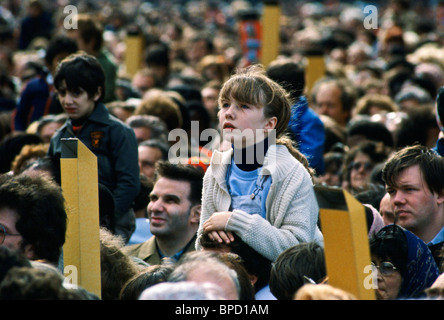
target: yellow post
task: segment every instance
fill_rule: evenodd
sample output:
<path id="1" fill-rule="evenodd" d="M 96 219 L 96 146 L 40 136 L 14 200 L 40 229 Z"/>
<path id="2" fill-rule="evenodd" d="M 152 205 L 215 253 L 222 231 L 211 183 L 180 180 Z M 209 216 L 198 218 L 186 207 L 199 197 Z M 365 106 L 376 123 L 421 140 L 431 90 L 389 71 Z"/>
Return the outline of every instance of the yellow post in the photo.
<path id="1" fill-rule="evenodd" d="M 277 0 L 264 0 L 264 10 L 262 18 L 262 30 L 261 63 L 266 67 L 274 60 L 276 59 L 279 53 L 280 43 L 279 32 L 280 34 L 280 25 L 281 9 L 279 5 Z"/>
<path id="2" fill-rule="evenodd" d="M 353 294 L 358 300 L 375 300 L 375 295 L 372 279 L 372 271 L 370 267 L 371 262 L 367 226 L 364 206 L 345 190 L 335 188 L 320 186 L 316 186 L 315 191 L 320 209 L 320 214 L 321 226 L 324 237 L 324 247 L 328 280 L 329 284 Z"/>
<path id="3" fill-rule="evenodd" d="M 311 90 L 316 81 L 325 76 L 326 72 L 326 68 L 324 58 L 322 55 L 309 55 L 306 57 L 307 59 L 306 74 L 306 93 L 310 93 Z"/>
<path id="4" fill-rule="evenodd" d="M 61 170 L 61 184 L 67 207 L 68 219 L 66 241 L 63 249 L 65 269 L 73 269 L 77 274 L 77 283 L 74 283 L 101 297 L 100 241 L 99 236 L 99 216 L 98 183 L 97 158 L 79 139 L 62 139 Z"/>
<path id="5" fill-rule="evenodd" d="M 125 47 L 126 45 L 125 54 L 125 59 L 124 57 L 126 73 L 131 77 L 141 68 L 143 61 L 144 45 L 145 45 L 143 37 L 140 35 L 133 35 L 129 34 L 125 40 Z"/>

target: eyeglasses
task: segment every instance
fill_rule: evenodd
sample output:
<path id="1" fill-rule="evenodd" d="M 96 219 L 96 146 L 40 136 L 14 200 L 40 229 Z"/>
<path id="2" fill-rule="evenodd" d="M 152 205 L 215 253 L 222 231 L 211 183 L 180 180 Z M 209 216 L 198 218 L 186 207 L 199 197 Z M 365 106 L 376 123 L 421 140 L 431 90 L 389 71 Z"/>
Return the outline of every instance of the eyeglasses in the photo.
<path id="1" fill-rule="evenodd" d="M 381 274 L 381 275 L 386 276 L 392 275 L 395 271 L 395 270 L 399 270 L 390 262 L 383 262 L 378 266 L 377 266 L 373 263 L 372 262 L 372 267 L 377 268 Z"/>
<path id="2" fill-rule="evenodd" d="M 1 223 L 0 226 L 0 245 L 3 244 L 4 241 L 6 236 L 8 235 L 9 236 L 21 236 L 21 234 L 19 234 L 7 233 L 5 228 Z"/>
<path id="3" fill-rule="evenodd" d="M 351 168 L 349 169 L 360 170 L 363 166 L 365 171 L 371 171 L 373 168 L 374 167 L 372 163 L 368 162 L 352 162 L 349 167 Z"/>

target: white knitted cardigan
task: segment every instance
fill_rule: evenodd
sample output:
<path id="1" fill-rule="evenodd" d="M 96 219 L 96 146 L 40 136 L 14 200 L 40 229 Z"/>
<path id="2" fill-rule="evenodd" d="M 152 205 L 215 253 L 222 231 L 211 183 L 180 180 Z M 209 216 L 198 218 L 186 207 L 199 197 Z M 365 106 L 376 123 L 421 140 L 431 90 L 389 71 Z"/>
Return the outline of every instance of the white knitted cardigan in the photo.
<path id="1" fill-rule="evenodd" d="M 286 147 L 282 145 L 273 145 L 268 148 L 261 174 L 272 174 L 272 183 L 266 201 L 266 220 L 258 214 L 249 214 L 240 210 L 234 210 L 226 226 L 226 230 L 234 232 L 246 243 L 267 258 L 273 261 L 286 249 L 300 243 L 314 241 L 322 245 L 323 237 L 317 225 L 319 209 L 313 188 L 313 184 L 309 174 L 302 164 L 291 155 Z M 226 178 L 226 172 L 231 160 L 233 149 L 223 152 L 214 151 L 211 163 L 205 174 L 203 184 L 202 210 L 198 232 L 198 237 L 203 233 L 203 224 L 214 212 L 229 211 L 231 199 L 227 189 Z M 202 249 L 197 239 L 196 250 Z"/>

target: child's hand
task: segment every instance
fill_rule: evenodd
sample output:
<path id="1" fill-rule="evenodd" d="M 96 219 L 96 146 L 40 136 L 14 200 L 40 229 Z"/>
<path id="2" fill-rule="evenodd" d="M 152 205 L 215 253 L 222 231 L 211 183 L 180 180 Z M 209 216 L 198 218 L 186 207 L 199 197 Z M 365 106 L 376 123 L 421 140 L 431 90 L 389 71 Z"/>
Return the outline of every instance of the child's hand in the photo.
<path id="1" fill-rule="evenodd" d="M 216 241 L 220 243 L 224 242 L 228 244 L 234 241 L 234 238 L 232 232 L 228 231 L 210 231 L 212 232 L 208 232 L 208 235 L 209 237 L 212 241 Z"/>
<path id="2" fill-rule="evenodd" d="M 224 212 L 217 212 L 212 215 L 208 220 L 204 222 L 203 227 L 204 232 L 209 233 L 210 238 L 215 241 L 229 243 L 235 240 L 231 232 L 225 230 L 226 225 L 232 213 L 233 212 L 226 211 Z"/>

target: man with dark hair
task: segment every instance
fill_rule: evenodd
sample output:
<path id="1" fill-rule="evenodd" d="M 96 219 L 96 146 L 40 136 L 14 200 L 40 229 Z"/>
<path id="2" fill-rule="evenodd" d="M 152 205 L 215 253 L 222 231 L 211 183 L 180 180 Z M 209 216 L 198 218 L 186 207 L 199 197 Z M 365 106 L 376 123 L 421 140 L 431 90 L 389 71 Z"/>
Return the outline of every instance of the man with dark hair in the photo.
<path id="1" fill-rule="evenodd" d="M 64 198 L 60 186 L 45 177 L 31 177 L 23 175 L 11 176 L 5 174 L 0 177 L 0 244 L 14 250 L 21 252 L 30 260 L 42 260 L 57 267 L 65 239 L 67 220 Z"/>
<path id="2" fill-rule="evenodd" d="M 390 196 L 390 204 L 394 212 L 396 223 L 413 233 L 425 242 L 430 248 L 438 266 L 442 266 L 440 262 L 442 258 L 440 254 L 444 244 L 444 181 L 442 178 L 444 175 L 444 158 L 422 145 L 412 145 L 404 148 L 395 153 L 386 163 L 382 172 L 382 177 L 386 185 L 387 192 Z"/>
<path id="3" fill-rule="evenodd" d="M 150 195 L 150 202 L 148 206 L 148 217 L 150 221 L 150 230 L 153 235 L 150 239 L 143 243 L 125 247 L 126 253 L 141 259 L 151 265 L 156 264 L 160 264 L 163 258 L 168 258 L 178 261 L 182 258 L 183 254 L 195 250 L 196 235 L 199 224 L 201 208 L 202 182 L 204 174 L 202 170 L 191 165 L 172 164 L 166 161 L 159 161 L 156 165 L 156 178 L 154 187 Z"/>
<path id="4" fill-rule="evenodd" d="M 140 143 L 145 140 L 154 139 L 162 140 L 168 143 L 168 131 L 167 126 L 163 120 L 156 116 L 148 114 L 140 114 L 136 115 L 133 115 L 126 119 L 126 124 L 134 130 L 138 143 Z"/>
<path id="5" fill-rule="evenodd" d="M 98 181 L 105 186 L 112 192 L 115 202 L 115 233 L 122 236 L 127 242 L 135 228 L 135 216 L 132 208 L 133 202 L 139 191 L 140 185 L 139 174 L 137 141 L 133 130 L 125 124 L 110 114 L 102 101 L 104 95 L 105 77 L 103 70 L 97 59 L 89 55 L 82 54 L 70 56 L 61 62 L 55 75 L 54 82 L 62 106 L 68 116 L 68 120 L 53 136 L 50 143 L 48 154 L 54 158 L 60 158 L 62 145 L 61 138 L 77 138 L 84 144 L 96 155 L 98 163 Z"/>
<path id="6" fill-rule="evenodd" d="M 382 142 L 387 149 L 392 150 L 394 147 L 394 140 L 392 134 L 389 130 L 386 125 L 381 122 L 373 121 L 367 118 L 358 118 L 355 120 L 351 120 L 347 127 L 347 145 L 351 148 L 359 144 L 365 140 L 369 140 L 377 142 Z"/>
<path id="7" fill-rule="evenodd" d="M 26 13 L 20 22 L 20 24 L 18 27 L 19 32 L 18 37 L 18 49 L 22 51 L 30 49 L 29 47 L 33 40 L 40 38 L 50 39 L 54 31 L 54 24 L 52 20 L 51 15 L 45 7 L 45 2 L 40 0 L 32 0 L 27 2 L 26 8 Z"/>
<path id="8" fill-rule="evenodd" d="M 139 161 L 140 173 L 144 175 L 150 179 L 154 178 L 155 169 L 155 165 L 159 160 L 168 160 L 169 145 L 160 140 L 154 139 L 150 139 L 144 141 L 139 144 L 138 149 Z"/>
<path id="9" fill-rule="evenodd" d="M 157 86 L 163 87 L 167 84 L 171 71 L 171 69 L 169 57 L 170 55 L 168 46 L 164 45 L 157 44 L 151 46 L 147 51 L 145 58 L 145 63 L 148 69 L 152 71 L 154 76 L 157 81 Z"/>
<path id="10" fill-rule="evenodd" d="M 27 83 L 23 91 L 21 92 L 19 102 L 13 116 L 14 131 L 26 131 L 27 127 L 33 122 L 41 119 L 44 115 L 51 114 L 58 114 L 64 112 L 54 93 L 52 80 L 57 64 L 64 58 L 77 51 L 77 45 L 75 41 L 65 36 L 57 36 L 50 41 L 44 59 L 46 68 L 41 67 L 41 71 L 31 80 Z"/>
<path id="11" fill-rule="evenodd" d="M 92 56 L 96 57 L 103 69 L 105 76 L 105 85 L 103 89 L 104 93 L 103 101 L 106 103 L 116 100 L 115 92 L 118 67 L 112 55 L 108 52 L 103 44 L 103 37 L 104 27 L 98 18 L 88 14 L 78 14 L 76 17 L 77 28 L 67 29 L 67 35 L 76 41 L 80 51 L 81 50 Z"/>
<path id="12" fill-rule="evenodd" d="M 311 167 L 313 167 L 318 175 L 323 175 L 325 172 L 325 166 L 323 158 L 324 151 L 325 133 L 324 125 L 319 117 L 308 105 L 307 99 L 304 95 L 305 83 L 305 72 L 304 68 L 294 61 L 288 60 L 277 60 L 270 65 L 267 70 L 267 76 L 280 84 L 288 91 L 293 102 L 291 109 L 291 117 L 288 125 L 288 129 L 293 139 L 297 142 L 298 148 L 307 158 Z"/>
<path id="13" fill-rule="evenodd" d="M 272 296 L 268 285 L 270 277 L 270 273 L 272 266 L 272 261 L 271 261 L 260 254 L 244 242 L 240 237 L 235 234 L 233 234 L 235 241 L 228 243 L 211 240 L 208 233 L 204 233 L 198 240 L 203 249 L 207 251 L 213 251 L 221 253 L 226 253 L 230 252 L 235 254 L 241 258 L 241 262 L 248 273 L 254 289 L 256 300 L 275 300 L 275 297 Z"/>
<path id="14" fill-rule="evenodd" d="M 346 82 L 342 79 L 326 77 L 318 80 L 315 84 L 311 92 L 311 96 L 313 104 L 313 108 L 317 114 L 329 116 L 342 127 L 346 127 L 352 115 L 351 112 L 355 102 L 355 95 L 352 87 L 350 83 Z"/>
<path id="15" fill-rule="evenodd" d="M 312 242 L 307 243 L 302 243 L 289 248 L 281 253 L 273 265 L 270 274 L 270 289 L 274 296 L 279 300 L 293 300 L 295 294 L 303 285 L 312 281 L 316 283 L 321 283 L 327 275 L 323 248 L 319 244 Z"/>
<path id="16" fill-rule="evenodd" d="M 193 66 L 195 66 L 200 62 L 202 58 L 206 56 L 214 53 L 214 43 L 212 38 L 205 32 L 201 32 L 196 34 L 189 39 L 189 50 L 186 51 L 187 62 Z"/>

